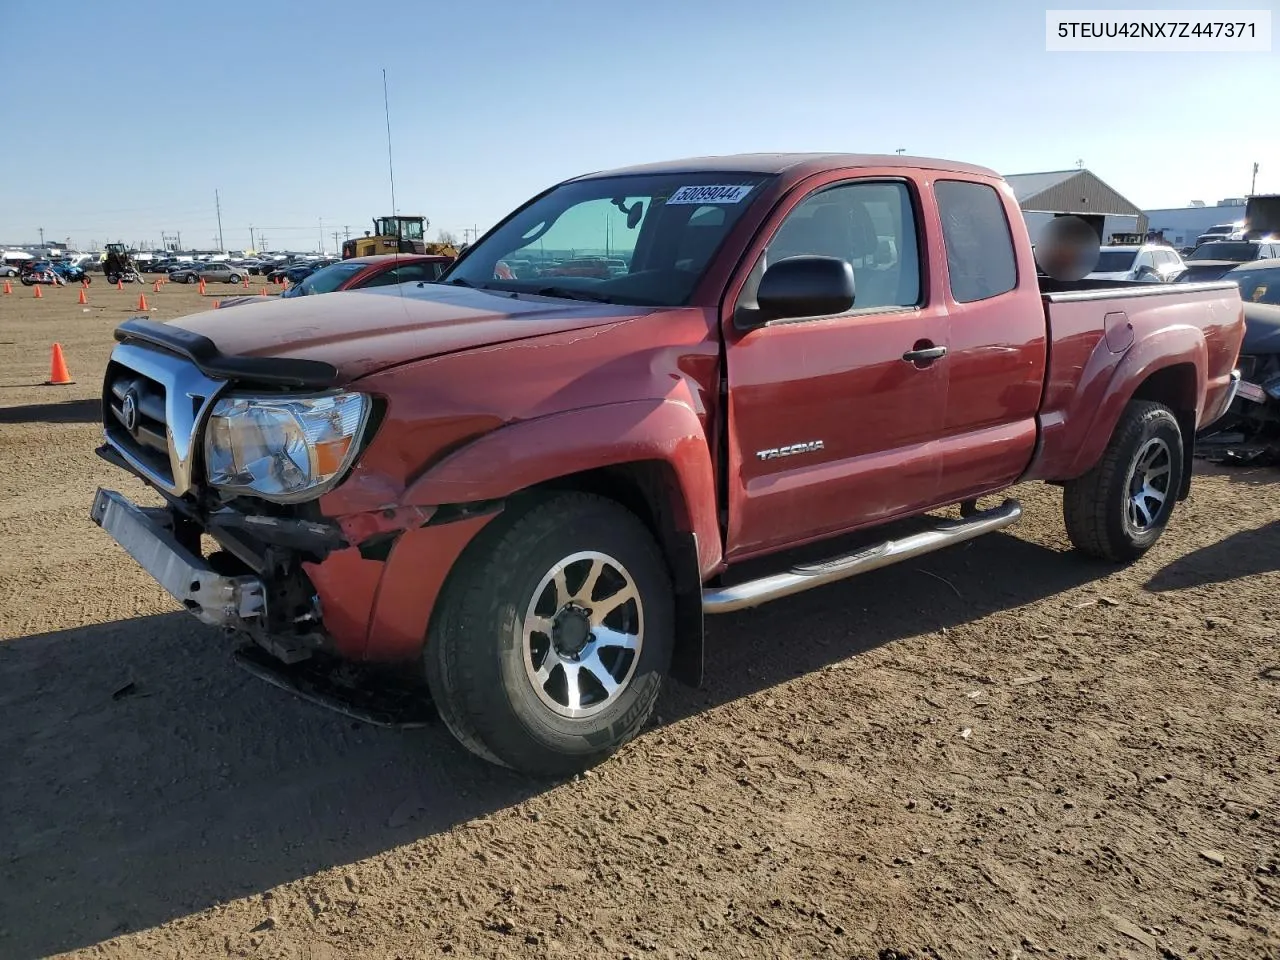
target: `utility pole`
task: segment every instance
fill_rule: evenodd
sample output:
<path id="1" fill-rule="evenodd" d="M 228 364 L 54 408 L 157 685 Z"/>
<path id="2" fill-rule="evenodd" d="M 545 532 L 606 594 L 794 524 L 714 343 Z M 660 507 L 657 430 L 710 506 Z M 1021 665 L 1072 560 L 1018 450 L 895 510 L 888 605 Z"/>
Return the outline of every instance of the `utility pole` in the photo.
<path id="1" fill-rule="evenodd" d="M 899 155 L 900 155 L 904 154 L 905 150 L 905 148 L 901 148 L 901 147 L 896 149 L 895 153 Z"/>
<path id="2" fill-rule="evenodd" d="M 219 232 L 217 240 L 220 252 L 226 253 L 225 244 L 223 240 L 223 232 L 220 211 L 220 198 L 217 190 L 215 190 L 215 199 Z"/>
<path id="3" fill-rule="evenodd" d="M 44 245 L 44 231 L 43 227 L 39 227 L 40 241 L 40 245 L 43 249 Z"/>
<path id="4" fill-rule="evenodd" d="M 319 252 L 323 255 L 325 252 L 324 242 L 323 222 L 322 218 L 318 218 L 319 228 Z"/>
<path id="5" fill-rule="evenodd" d="M 335 252 L 340 249 L 340 245 L 339 241 L 341 236 L 340 232 L 335 230 L 331 235 L 334 241 L 335 248 Z"/>
<path id="6" fill-rule="evenodd" d="M 343 236 L 344 240 L 350 238 L 350 230 L 349 226 L 345 225 L 343 227 Z"/>
<path id="7" fill-rule="evenodd" d="M 180 230 L 176 232 L 177 244 L 177 252 L 182 252 L 183 248 L 181 238 Z"/>
<path id="8" fill-rule="evenodd" d="M 254 228 L 251 224 L 249 228 L 250 232 L 250 249 L 256 252 L 258 248 L 257 247 L 255 242 L 254 233 Z"/>
<path id="9" fill-rule="evenodd" d="M 1255 161 L 1253 164 L 1253 173 L 1250 191 L 1250 196 L 1254 195 L 1256 191 L 1256 179 L 1259 168 L 1259 164 Z"/>

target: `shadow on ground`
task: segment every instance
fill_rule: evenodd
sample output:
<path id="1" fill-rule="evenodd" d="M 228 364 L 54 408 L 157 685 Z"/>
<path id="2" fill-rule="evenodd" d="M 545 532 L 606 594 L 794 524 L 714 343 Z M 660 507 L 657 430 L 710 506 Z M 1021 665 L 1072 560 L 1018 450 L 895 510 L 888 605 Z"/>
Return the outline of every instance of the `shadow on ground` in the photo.
<path id="1" fill-rule="evenodd" d="M 1198 477 L 1205 476 L 1224 477 L 1230 482 L 1254 486 L 1280 484 L 1280 467 L 1243 464 L 1225 464 L 1212 462 L 1202 459 L 1196 459 L 1193 474 Z"/>
<path id="2" fill-rule="evenodd" d="M 1214 583 L 1224 583 L 1262 573 L 1280 570 L 1280 520 L 1256 529 L 1241 531 L 1176 559 L 1157 572 L 1145 585 L 1146 590 L 1157 593 L 1183 589 Z"/>
<path id="3" fill-rule="evenodd" d="M 100 398 L 89 399 L 75 400 L 4 407 L 0 407 L 0 424 L 37 423 L 89 423 L 102 422 L 102 407 Z"/>
<path id="4" fill-rule="evenodd" d="M 0 955 L 10 958 L 42 956 L 95 943 L 366 857 L 516 803 L 549 788 L 470 758 L 438 723 L 408 732 L 366 726 L 292 697 L 232 666 L 229 642 L 181 613 L 104 624 L 0 643 L 0 757 L 4 758 L 5 786 L 0 799 Z M 663 721 L 689 716 L 889 642 L 1025 605 L 1093 579 L 1109 569 L 1001 533 L 930 557 L 709 623 L 707 684 L 699 691 L 673 686 L 658 707 Z"/>

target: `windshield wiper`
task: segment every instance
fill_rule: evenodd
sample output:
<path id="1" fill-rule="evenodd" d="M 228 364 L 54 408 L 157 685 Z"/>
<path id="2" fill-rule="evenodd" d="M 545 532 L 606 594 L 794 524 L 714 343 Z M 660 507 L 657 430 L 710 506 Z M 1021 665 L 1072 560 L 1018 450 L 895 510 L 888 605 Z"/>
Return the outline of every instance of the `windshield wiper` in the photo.
<path id="1" fill-rule="evenodd" d="M 573 299 L 601 303 L 614 303 L 613 298 L 607 295 L 581 289 L 561 286 L 550 286 L 536 290 L 537 295 L 568 299 Z"/>
<path id="2" fill-rule="evenodd" d="M 464 278 L 460 277 L 443 281 L 446 284 L 456 285 L 469 288 L 474 287 L 474 284 Z"/>

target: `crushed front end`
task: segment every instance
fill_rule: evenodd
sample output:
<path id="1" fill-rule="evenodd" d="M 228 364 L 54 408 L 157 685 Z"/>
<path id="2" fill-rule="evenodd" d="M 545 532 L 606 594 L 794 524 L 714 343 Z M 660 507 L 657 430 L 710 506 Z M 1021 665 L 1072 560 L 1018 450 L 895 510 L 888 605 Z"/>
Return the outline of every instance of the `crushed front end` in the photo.
<path id="1" fill-rule="evenodd" d="M 121 325 L 104 380 L 102 401 L 104 440 L 98 455 L 142 479 L 164 499 L 164 506 L 141 507 L 117 491 L 99 489 L 90 515 L 181 604 L 203 622 L 246 634 L 284 664 L 304 660 L 319 651 L 351 655 L 361 652 L 369 609 L 348 611 L 339 621 L 354 625 L 343 637 L 326 627 L 317 574 L 331 557 L 352 552 L 337 521 L 320 515 L 315 499 L 341 479 L 376 426 L 376 400 L 332 387 L 333 371 L 299 361 L 220 357 L 208 339 L 165 325 L 135 319 Z M 344 599 L 361 595 L 346 577 L 328 577 L 342 584 Z M 367 604 L 372 604 L 373 588 L 363 589 Z"/>

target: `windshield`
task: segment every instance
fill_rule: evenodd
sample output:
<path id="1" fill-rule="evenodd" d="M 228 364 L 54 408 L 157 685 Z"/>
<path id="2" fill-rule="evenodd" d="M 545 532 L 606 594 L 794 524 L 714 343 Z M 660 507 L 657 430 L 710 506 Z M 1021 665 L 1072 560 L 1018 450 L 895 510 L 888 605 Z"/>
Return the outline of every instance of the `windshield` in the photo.
<path id="1" fill-rule="evenodd" d="M 1126 272 L 1131 270 L 1137 254 L 1136 250 L 1102 250 L 1093 272 L 1103 273 Z"/>
<path id="2" fill-rule="evenodd" d="M 525 207 L 471 249 L 443 276 L 442 282 L 485 288 L 643 306 L 675 306 L 685 303 L 731 227 L 761 194 L 769 176 L 703 172 L 694 174 L 633 175 L 582 180 L 562 184 Z"/>
<path id="3" fill-rule="evenodd" d="M 1253 243 L 1237 241 L 1223 241 L 1203 244 L 1190 255 L 1189 260 L 1223 260 L 1245 262 L 1256 259 L 1259 247 L 1258 243 Z"/>
<path id="4" fill-rule="evenodd" d="M 310 274 L 296 287 L 293 295 L 298 296 L 333 292 L 346 279 L 365 268 L 368 264 L 344 262 L 330 265 L 322 268 Z"/>
<path id="5" fill-rule="evenodd" d="M 1250 270 L 1233 269 L 1224 278 L 1238 282 L 1241 299 L 1246 302 L 1280 305 L 1280 266 L 1266 269 Z"/>

